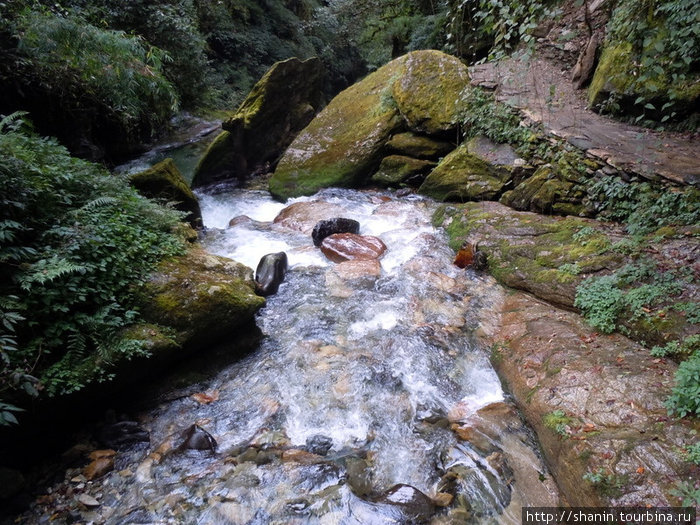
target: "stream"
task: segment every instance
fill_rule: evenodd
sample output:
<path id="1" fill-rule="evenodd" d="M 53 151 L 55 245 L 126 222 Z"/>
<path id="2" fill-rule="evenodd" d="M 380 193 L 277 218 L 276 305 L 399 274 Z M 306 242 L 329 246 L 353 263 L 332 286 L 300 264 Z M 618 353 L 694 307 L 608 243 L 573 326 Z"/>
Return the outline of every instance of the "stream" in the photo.
<path id="1" fill-rule="evenodd" d="M 273 201 L 266 191 L 236 189 L 199 194 L 207 232 L 202 242 L 210 252 L 235 259 L 253 268 L 265 253 L 286 251 L 290 267 L 284 282 L 259 313 L 256 321 L 263 335 L 259 347 L 243 359 L 220 369 L 214 376 L 189 386 L 187 395 L 173 396 L 136 414 L 139 425 L 150 433 L 150 442 L 119 451 L 114 470 L 88 487 L 100 505 L 81 509 L 80 522 L 120 525 L 141 523 L 174 524 L 304 524 L 519 523 L 523 505 L 556 505 L 556 489 L 538 453 L 536 442 L 507 399 L 490 364 L 488 350 L 478 347 L 475 334 L 500 292 L 492 279 L 456 267 L 444 233 L 430 224 L 434 201 L 411 195 L 399 198 L 390 192 L 331 190 L 284 204 Z M 388 248 L 380 263 L 332 263 L 313 245 L 309 232 L 316 209 L 359 221 L 361 234 L 380 237 Z M 195 423 L 216 439 L 216 450 L 179 450 L 183 432 Z M 303 206 L 298 218 L 275 223 L 271 222 L 290 203 Z"/>

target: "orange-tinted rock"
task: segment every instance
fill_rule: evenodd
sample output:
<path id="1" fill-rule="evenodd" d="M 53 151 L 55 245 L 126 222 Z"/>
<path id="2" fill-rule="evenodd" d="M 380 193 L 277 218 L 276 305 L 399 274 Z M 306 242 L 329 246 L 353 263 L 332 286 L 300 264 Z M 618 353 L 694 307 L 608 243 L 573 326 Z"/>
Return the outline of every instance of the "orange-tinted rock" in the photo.
<path id="1" fill-rule="evenodd" d="M 463 269 L 467 267 L 472 265 L 474 261 L 474 254 L 475 252 L 473 244 L 465 244 L 457 253 L 455 258 L 453 262 L 456 266 Z"/>
<path id="2" fill-rule="evenodd" d="M 83 474 L 88 481 L 99 478 L 110 472 L 114 469 L 114 457 L 100 457 L 95 459 L 83 469 Z"/>
<path id="3" fill-rule="evenodd" d="M 316 463 L 323 459 L 322 457 L 316 454 L 300 449 L 291 449 L 285 450 L 282 454 L 282 461 L 291 462 L 295 462 L 303 464 L 311 464 Z"/>
<path id="4" fill-rule="evenodd" d="M 386 250 L 386 245 L 377 237 L 346 233 L 344 234 L 334 234 L 324 239 L 321 245 L 321 249 L 324 254 L 330 260 L 337 263 L 355 259 L 377 259 L 381 257 Z"/>

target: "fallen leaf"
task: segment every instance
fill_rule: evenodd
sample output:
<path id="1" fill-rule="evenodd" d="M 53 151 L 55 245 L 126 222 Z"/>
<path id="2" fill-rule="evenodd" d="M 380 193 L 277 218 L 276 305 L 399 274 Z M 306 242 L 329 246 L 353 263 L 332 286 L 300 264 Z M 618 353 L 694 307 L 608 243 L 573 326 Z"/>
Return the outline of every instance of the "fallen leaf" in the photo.
<path id="1" fill-rule="evenodd" d="M 594 424 L 590 423 L 587 423 L 583 425 L 582 430 L 585 432 L 591 432 L 595 430 L 596 428 Z"/>
<path id="2" fill-rule="evenodd" d="M 196 393 L 191 396 L 195 401 L 201 404 L 208 404 L 218 400 L 219 398 L 219 390 L 214 390 L 210 392 L 204 392 Z"/>
<path id="3" fill-rule="evenodd" d="M 639 474 L 644 474 L 645 470 L 645 468 L 644 467 L 641 467 L 637 468 L 636 472 Z"/>

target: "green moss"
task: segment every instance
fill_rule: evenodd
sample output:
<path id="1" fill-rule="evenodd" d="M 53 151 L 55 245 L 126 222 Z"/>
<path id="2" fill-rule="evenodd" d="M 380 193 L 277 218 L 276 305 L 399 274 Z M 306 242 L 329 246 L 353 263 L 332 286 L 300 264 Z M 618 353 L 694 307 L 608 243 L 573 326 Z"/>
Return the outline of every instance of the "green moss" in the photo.
<path id="1" fill-rule="evenodd" d="M 153 323 L 175 329 L 177 343 L 184 345 L 214 339 L 251 320 L 258 309 L 265 304 L 265 300 L 255 294 L 251 271 L 238 263 L 204 253 L 196 247 L 189 250 L 186 256 L 173 258 L 163 262 L 154 276 L 144 284 L 139 292 L 141 308 L 146 319 Z"/>
<path id="2" fill-rule="evenodd" d="M 421 179 L 425 173 L 435 166 L 434 162 L 427 161 L 399 155 L 392 155 L 382 159 L 380 166 L 376 173 L 372 176 L 371 181 L 374 183 L 382 186 L 395 187 L 405 182 L 408 182 L 414 179 Z"/>
<path id="3" fill-rule="evenodd" d="M 209 146 L 196 166 L 192 183 L 193 187 L 200 186 L 208 183 L 219 178 L 225 178 L 232 174 L 233 170 L 236 165 L 238 156 L 235 151 L 235 145 L 230 133 L 227 131 L 222 131 Z"/>
<path id="4" fill-rule="evenodd" d="M 457 129 L 462 91 L 469 85 L 469 77 L 467 67 L 456 58 L 435 50 L 426 50 L 410 53 L 405 63 L 405 71 L 399 81 L 393 83 L 393 96 L 400 111 L 408 126 L 414 131 L 435 134 Z"/>
<path id="5" fill-rule="evenodd" d="M 496 198 L 502 190 L 510 176 L 510 172 L 507 168 L 490 164 L 477 156 L 469 153 L 467 144 L 463 144 L 444 158 L 428 176 L 419 189 L 420 193 L 441 201 L 453 201 L 490 200 Z"/>
<path id="6" fill-rule="evenodd" d="M 354 187 L 365 184 L 383 157 L 384 148 L 390 137 L 406 125 L 422 129 L 444 128 L 450 120 L 450 126 L 455 127 L 454 113 L 459 91 L 453 92 L 465 79 L 466 69 L 457 59 L 436 51 L 417 51 L 394 60 L 336 96 L 331 102 L 297 137 L 281 159 L 270 181 L 270 190 L 276 198 L 283 200 L 292 197 L 311 194 L 322 188 L 331 186 Z M 429 101 L 422 95 L 431 89 Z M 436 76 L 439 69 L 442 76 Z"/>
<path id="7" fill-rule="evenodd" d="M 379 163 L 383 146 L 393 132 L 401 126 L 401 120 L 396 108 L 382 100 L 382 93 L 386 92 L 387 83 L 401 70 L 405 59 L 396 59 L 339 94 L 294 140 L 280 161 L 270 181 L 270 191 L 277 199 L 284 200 L 293 197 L 312 194 L 324 187 L 352 187 L 363 184 Z"/>
<path id="8" fill-rule="evenodd" d="M 417 135 L 410 132 L 395 134 L 387 143 L 387 148 L 391 151 L 397 154 L 415 158 L 426 159 L 435 159 L 447 154 L 454 149 L 454 145 L 447 142 L 439 141 L 426 136 Z"/>
<path id="9" fill-rule="evenodd" d="M 197 198 L 194 194 L 171 158 L 167 158 L 145 171 L 131 175 L 129 179 L 131 184 L 142 194 L 150 198 L 157 198 L 169 202 L 176 202 L 175 208 L 188 214 L 186 218 L 193 227 L 202 227 L 201 212 Z"/>

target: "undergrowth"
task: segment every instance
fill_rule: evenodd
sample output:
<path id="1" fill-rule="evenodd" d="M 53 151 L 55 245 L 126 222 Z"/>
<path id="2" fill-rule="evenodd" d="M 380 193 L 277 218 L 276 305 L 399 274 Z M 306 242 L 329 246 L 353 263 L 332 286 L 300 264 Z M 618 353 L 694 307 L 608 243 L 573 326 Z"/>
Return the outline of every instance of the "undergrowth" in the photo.
<path id="1" fill-rule="evenodd" d="M 181 219 L 182 214 L 141 197 L 124 179 L 111 175 L 97 165 L 71 157 L 54 139 L 40 138 L 28 130 L 20 115 L 12 115 L 0 123 L 0 217 L 0 398 L 9 402 L 0 407 L 0 423 L 12 422 L 12 399 L 22 399 L 21 393 L 36 396 L 42 389 L 49 397 L 79 390 L 89 383 L 109 378 L 110 364 L 146 353 L 141 342 L 123 338 L 120 331 L 140 318 L 133 306 L 132 287 L 146 276 L 161 258 L 183 252 L 184 242 L 172 232 Z"/>

